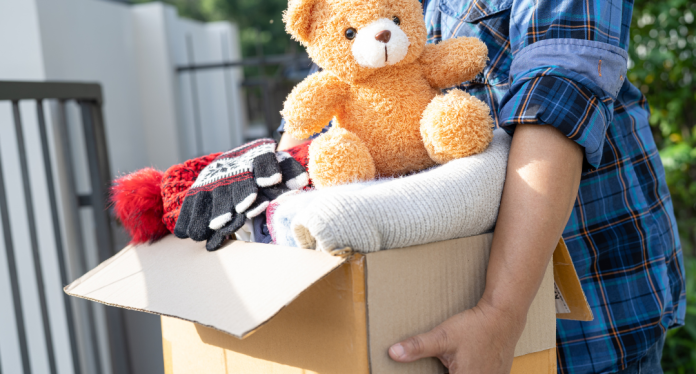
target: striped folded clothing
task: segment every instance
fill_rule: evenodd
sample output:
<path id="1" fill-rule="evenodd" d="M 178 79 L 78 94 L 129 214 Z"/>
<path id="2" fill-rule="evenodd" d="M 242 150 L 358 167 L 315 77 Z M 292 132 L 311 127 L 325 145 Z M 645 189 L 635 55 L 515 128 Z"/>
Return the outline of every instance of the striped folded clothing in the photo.
<path id="1" fill-rule="evenodd" d="M 511 139 L 503 130 L 495 130 L 493 141 L 483 153 L 452 161 L 410 176 L 377 180 L 302 192 L 293 192 L 278 199 L 267 213 L 269 229 L 276 244 L 331 252 L 348 247 L 358 252 L 364 253 L 423 244 L 439 241 L 477 235 L 492 230 L 496 221 L 506 172 L 507 160 Z"/>

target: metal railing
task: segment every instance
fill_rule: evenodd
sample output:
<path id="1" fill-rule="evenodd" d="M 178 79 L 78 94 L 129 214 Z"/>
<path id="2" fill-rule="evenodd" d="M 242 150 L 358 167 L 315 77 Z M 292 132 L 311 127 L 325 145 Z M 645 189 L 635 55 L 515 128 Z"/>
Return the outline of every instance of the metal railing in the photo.
<path id="1" fill-rule="evenodd" d="M 196 63 L 196 58 L 194 50 L 193 40 L 189 34 L 186 39 L 186 47 L 188 63 L 177 67 L 176 71 L 181 77 L 188 75 L 192 111 L 193 115 L 193 126 L 196 136 L 196 147 L 199 154 L 201 154 L 203 133 L 202 129 L 199 98 L 199 86 L 197 80 L 197 73 L 204 71 L 222 71 L 226 73 L 232 68 L 247 67 L 258 67 L 258 77 L 246 77 L 241 85 L 246 88 L 255 87 L 261 88 L 261 114 L 269 136 L 271 136 L 280 123 L 280 112 L 282 108 L 282 103 L 291 86 L 277 92 L 279 80 L 278 76 L 268 76 L 265 68 L 275 66 L 296 68 L 303 67 L 309 69 L 312 63 L 311 59 L 305 54 L 295 52 L 282 55 L 264 55 L 261 43 L 257 42 L 257 56 L 235 60 L 226 60 L 210 63 Z M 229 102 L 229 91 L 230 77 L 225 73 L 225 102 Z M 227 54 L 225 46 L 227 41 L 222 35 L 223 55 Z M 250 96 L 247 92 L 247 101 Z"/>
<path id="2" fill-rule="evenodd" d="M 0 100 L 11 103 L 27 222 L 18 222 L 18 218 L 10 215 L 7 196 L 6 181 L 14 181 L 20 178 L 8 178 L 3 169 L 3 161 L 0 154 L 0 213 L 20 354 L 24 374 L 33 373 L 27 342 L 27 335 L 18 276 L 15 241 L 12 235 L 12 225 L 27 224 L 39 299 L 45 345 L 50 373 L 57 374 L 54 340 L 50 324 L 49 311 L 42 266 L 37 228 L 37 215 L 50 216 L 61 283 L 67 286 L 71 281 L 67 262 L 56 187 L 57 181 L 63 192 L 62 196 L 71 196 L 62 204 L 63 210 L 72 211 L 71 216 L 78 220 L 80 208 L 88 206 L 92 208 L 98 257 L 101 262 L 115 254 L 112 220 L 108 212 L 108 194 L 111 178 L 102 110 L 102 93 L 100 84 L 49 82 L 16 82 L 0 81 Z M 27 153 L 27 142 L 24 135 L 28 121 L 23 121 L 20 105 L 21 101 L 34 101 L 46 184 L 44 188 L 48 193 L 49 207 L 37 207 L 34 203 Z M 70 142 L 66 109 L 67 102 L 76 102 L 80 111 L 91 193 L 81 195 L 77 192 L 73 157 L 70 151 L 75 145 Z M 102 371 L 99 359 L 96 322 L 91 307 L 86 307 L 84 319 L 77 322 L 73 308 L 81 301 L 73 300 L 62 293 L 62 285 L 60 291 L 63 296 L 73 366 L 76 373 L 82 373 L 76 323 L 87 325 L 91 341 L 84 345 L 92 348 L 97 372 Z M 122 310 L 116 308 L 106 307 L 106 316 L 111 366 L 114 374 L 128 373 L 130 368 Z M 87 270 L 82 228 L 78 221 L 70 225 L 76 238 L 77 253 L 82 254 L 78 260 L 82 272 Z M 51 155 L 44 105 L 47 101 L 56 101 L 52 130 L 56 152 Z M 63 172 L 56 180 L 52 166 L 52 160 L 61 166 Z M 42 233 L 50 230 L 43 228 Z"/>

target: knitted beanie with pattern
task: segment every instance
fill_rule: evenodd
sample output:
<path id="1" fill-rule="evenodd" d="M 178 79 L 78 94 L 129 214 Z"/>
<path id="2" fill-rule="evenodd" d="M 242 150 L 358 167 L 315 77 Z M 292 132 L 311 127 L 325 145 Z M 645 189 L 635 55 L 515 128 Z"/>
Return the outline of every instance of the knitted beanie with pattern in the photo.
<path id="1" fill-rule="evenodd" d="M 162 181 L 162 188 L 161 192 L 164 205 L 164 214 L 162 219 L 169 231 L 173 232 L 178 218 L 183 201 L 190 188 L 195 182 L 200 172 L 223 152 L 219 152 L 189 160 L 183 163 L 174 165 L 165 172 Z"/>

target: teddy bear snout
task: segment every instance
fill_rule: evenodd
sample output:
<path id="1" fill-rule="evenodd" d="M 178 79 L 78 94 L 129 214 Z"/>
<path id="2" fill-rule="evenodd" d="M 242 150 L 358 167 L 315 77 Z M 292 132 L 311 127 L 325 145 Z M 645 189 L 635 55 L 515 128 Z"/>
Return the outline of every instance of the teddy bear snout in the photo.
<path id="1" fill-rule="evenodd" d="M 408 52 L 410 43 L 409 38 L 403 30 L 391 20 L 386 18 L 382 18 L 372 22 L 357 30 L 357 35 L 352 41 L 352 53 L 357 63 L 363 67 L 372 68 L 380 68 L 388 65 L 392 65 L 396 64 L 406 57 Z"/>
<path id="2" fill-rule="evenodd" d="M 383 43 L 388 43 L 391 38 L 391 32 L 388 30 L 383 30 L 376 34 L 375 39 Z"/>

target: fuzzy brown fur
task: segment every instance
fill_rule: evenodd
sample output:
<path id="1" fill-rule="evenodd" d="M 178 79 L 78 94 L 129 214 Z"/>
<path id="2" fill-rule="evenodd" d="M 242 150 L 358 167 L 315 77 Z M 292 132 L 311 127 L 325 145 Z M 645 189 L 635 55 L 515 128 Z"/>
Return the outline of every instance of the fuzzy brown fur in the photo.
<path id="1" fill-rule="evenodd" d="M 487 49 L 484 43 L 474 38 L 456 38 L 434 45 L 426 45 L 426 30 L 418 0 L 290 0 L 284 19 L 287 31 L 305 46 L 311 58 L 325 70 L 307 78 L 297 86 L 287 98 L 282 114 L 287 121 L 286 131 L 295 138 L 302 139 L 320 131 L 334 117 L 335 123 L 332 129 L 318 138 L 311 146 L 309 170 L 315 184 L 320 187 L 383 176 L 401 175 L 483 151 L 492 138 L 492 122 L 489 109 L 482 101 L 456 89 L 445 95 L 439 90 L 470 80 L 486 66 Z M 396 15 L 400 20 L 400 27 L 410 41 L 406 56 L 398 63 L 380 68 L 363 67 L 356 62 L 351 52 L 352 40 L 345 38 L 345 30 L 351 27 L 357 30 L 381 18 L 392 19 Z"/>

